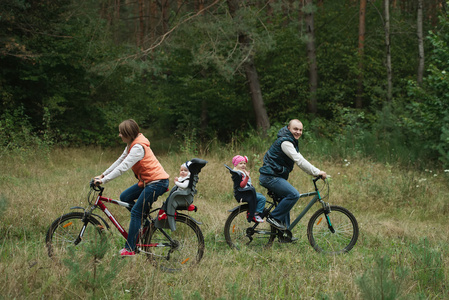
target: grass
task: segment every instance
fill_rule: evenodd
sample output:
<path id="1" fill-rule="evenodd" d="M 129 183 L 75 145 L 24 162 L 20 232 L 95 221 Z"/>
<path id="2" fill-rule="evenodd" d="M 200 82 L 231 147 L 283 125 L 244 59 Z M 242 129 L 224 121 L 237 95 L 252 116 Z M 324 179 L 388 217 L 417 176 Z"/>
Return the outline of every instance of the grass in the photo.
<path id="1" fill-rule="evenodd" d="M 329 203 L 348 208 L 357 218 L 360 228 L 359 242 L 349 254 L 337 256 L 325 256 L 314 252 L 308 243 L 306 235 L 306 225 L 311 213 L 295 228 L 294 235 L 300 238 L 295 244 L 276 244 L 270 249 L 257 249 L 249 247 L 243 251 L 230 250 L 224 241 L 223 228 L 229 209 L 237 205 L 232 195 L 232 181 L 223 164 L 229 164 L 234 153 L 202 154 L 189 155 L 185 153 L 158 156 L 172 180 L 177 175 L 180 164 L 193 157 L 199 157 L 209 161 L 201 173 L 195 203 L 200 210 L 192 216 L 203 222 L 201 226 L 206 242 L 205 255 L 199 265 L 184 273 L 176 274 L 164 273 L 155 269 L 140 256 L 124 261 L 118 259 L 118 251 L 122 242 L 116 228 L 111 232 L 109 245 L 103 258 L 95 264 L 87 257 L 85 261 L 67 265 L 54 262 L 47 255 L 44 241 L 46 232 L 52 221 L 75 206 L 85 206 L 89 179 L 103 171 L 119 156 L 122 150 L 84 149 L 55 149 L 46 157 L 27 155 L 11 157 L 3 156 L 0 163 L 0 271 L 0 299 L 131 299 L 152 298 L 175 299 L 403 299 L 441 299 L 449 297 L 447 283 L 449 266 L 448 255 L 449 176 L 444 170 L 428 170 L 421 172 L 359 158 L 335 159 L 323 162 L 319 157 L 308 157 L 312 163 L 331 174 Z M 131 171 L 106 185 L 106 195 L 116 199 L 125 188 L 136 182 Z M 312 189 L 311 178 L 297 168 L 291 175 L 291 181 L 302 192 Z M 265 192 L 257 183 L 257 170 L 264 153 L 243 153 L 249 157 L 253 180 L 258 191 Z M 124 227 L 128 228 L 129 216 L 127 210 L 109 205 L 110 209 Z M 81 277 L 72 274 L 78 268 L 96 274 L 99 284 L 92 285 L 92 275 Z M 295 207 L 293 213 L 297 212 L 306 204 L 300 201 Z M 164 196 L 157 203 L 162 203 Z"/>

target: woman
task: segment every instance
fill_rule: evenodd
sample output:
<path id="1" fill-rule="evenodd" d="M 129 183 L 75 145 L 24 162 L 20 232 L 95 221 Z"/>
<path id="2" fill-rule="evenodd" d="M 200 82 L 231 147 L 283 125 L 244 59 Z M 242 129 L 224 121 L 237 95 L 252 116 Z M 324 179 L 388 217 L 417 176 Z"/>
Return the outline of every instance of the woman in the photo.
<path id="1" fill-rule="evenodd" d="M 141 221 L 143 213 L 147 212 L 152 203 L 156 201 L 158 197 L 167 191 L 169 183 L 169 176 L 157 159 L 150 148 L 150 142 L 140 131 L 138 124 L 134 120 L 130 119 L 122 122 L 119 126 L 119 136 L 127 145 L 121 156 L 105 171 L 99 176 L 95 177 L 95 184 L 104 184 L 119 176 L 131 168 L 139 182 L 124 191 L 120 196 L 120 200 L 127 203 L 134 204 L 131 210 L 131 217 L 127 241 L 124 248 L 120 252 L 120 256 L 131 256 L 135 255 L 136 241 L 139 230 L 141 226 Z"/>

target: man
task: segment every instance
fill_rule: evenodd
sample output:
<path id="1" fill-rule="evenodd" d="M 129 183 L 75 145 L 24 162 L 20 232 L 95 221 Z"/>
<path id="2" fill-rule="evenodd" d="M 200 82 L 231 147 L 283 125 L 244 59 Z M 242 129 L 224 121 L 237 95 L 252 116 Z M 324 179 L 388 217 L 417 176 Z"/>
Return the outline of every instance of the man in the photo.
<path id="1" fill-rule="evenodd" d="M 282 198 L 279 204 L 271 213 L 267 218 L 268 223 L 281 230 L 285 230 L 290 224 L 290 211 L 299 199 L 299 192 L 287 181 L 290 173 L 293 169 L 295 163 L 305 172 L 310 175 L 317 176 L 321 175 L 324 180 L 327 176 L 326 172 L 320 170 L 307 161 L 299 152 L 298 144 L 298 140 L 301 136 L 303 132 L 303 125 L 301 121 L 294 119 L 289 122 L 288 126 L 284 127 L 278 132 L 277 139 L 272 145 L 266 153 L 263 160 L 263 166 L 259 169 L 260 175 L 260 184 L 273 192 Z"/>

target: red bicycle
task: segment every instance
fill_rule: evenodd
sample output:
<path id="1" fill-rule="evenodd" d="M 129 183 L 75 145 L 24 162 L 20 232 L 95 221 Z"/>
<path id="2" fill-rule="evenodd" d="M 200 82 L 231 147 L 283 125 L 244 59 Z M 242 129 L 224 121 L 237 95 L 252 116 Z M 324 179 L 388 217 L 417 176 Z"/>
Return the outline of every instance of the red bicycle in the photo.
<path id="1" fill-rule="evenodd" d="M 192 181 L 188 189 L 179 191 L 173 188 L 168 199 L 164 203 L 163 207 L 150 210 L 148 214 L 142 217 L 142 224 L 139 234 L 136 252 L 146 254 L 148 259 L 157 267 L 167 271 L 177 271 L 198 263 L 202 258 L 204 251 L 204 237 L 199 226 L 201 223 L 190 216 L 179 212 L 183 210 L 196 211 L 196 207 L 192 204 L 198 180 L 198 173 L 207 162 L 200 159 L 192 159 L 190 168 Z M 103 196 L 104 187 L 95 185 L 91 180 L 88 196 L 89 207 L 74 207 L 70 209 L 82 209 L 83 211 L 71 212 L 63 215 L 55 220 L 50 226 L 46 236 L 46 244 L 49 256 L 53 258 L 60 258 L 70 254 L 72 260 L 82 256 L 94 243 L 98 243 L 103 235 L 110 227 L 104 218 L 93 212 L 98 208 L 104 213 L 125 239 L 127 239 L 128 233 L 107 208 L 105 203 L 112 203 L 129 209 L 133 208 L 131 204 Z"/>

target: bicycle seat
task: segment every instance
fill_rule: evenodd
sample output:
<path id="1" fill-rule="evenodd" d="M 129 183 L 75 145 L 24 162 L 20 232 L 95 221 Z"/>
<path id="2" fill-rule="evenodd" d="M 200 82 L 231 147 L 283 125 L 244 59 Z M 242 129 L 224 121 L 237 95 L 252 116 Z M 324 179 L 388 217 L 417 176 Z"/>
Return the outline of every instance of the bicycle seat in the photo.
<path id="1" fill-rule="evenodd" d="M 162 208 L 165 212 L 167 216 L 167 219 L 163 219 L 161 220 L 157 219 L 155 225 L 158 228 L 169 228 L 173 231 L 176 230 L 175 218 L 175 214 L 177 210 L 188 210 L 189 206 L 193 203 L 194 196 L 197 192 L 196 186 L 199 179 L 198 175 L 203 167 L 207 164 L 207 161 L 202 159 L 194 158 L 189 161 L 185 163 L 190 173 L 189 184 L 187 188 L 183 189 L 177 188 L 179 187 L 175 185 L 172 189 L 168 197 L 164 203 Z"/>
<path id="2" fill-rule="evenodd" d="M 281 199 L 282 201 L 282 197 L 278 196 L 276 193 L 271 190 L 267 189 L 267 193 L 269 197 L 270 196 L 275 202 L 275 203 L 279 203 L 280 201 Z"/>

